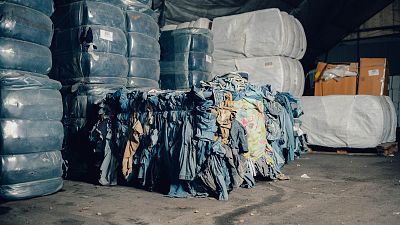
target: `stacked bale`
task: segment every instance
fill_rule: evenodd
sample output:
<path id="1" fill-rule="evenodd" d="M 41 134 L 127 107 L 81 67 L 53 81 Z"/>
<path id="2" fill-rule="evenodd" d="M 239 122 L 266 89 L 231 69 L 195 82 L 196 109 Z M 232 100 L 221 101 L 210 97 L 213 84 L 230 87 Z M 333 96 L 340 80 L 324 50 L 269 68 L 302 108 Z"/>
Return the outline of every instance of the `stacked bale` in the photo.
<path id="1" fill-rule="evenodd" d="M 125 18 L 123 2 L 118 0 L 95 0 L 91 1 L 61 0 L 56 1 L 56 10 L 52 17 L 55 27 L 55 32 L 52 47 L 54 65 L 51 74 L 52 78 L 59 80 L 64 85 L 62 90 L 64 105 L 64 115 L 63 120 L 66 135 L 64 143 L 65 154 L 64 155 L 69 167 L 68 178 L 86 178 L 88 173 L 92 173 L 96 168 L 93 162 L 93 152 L 89 142 L 89 132 L 97 119 L 96 105 L 106 95 L 126 85 L 129 66 L 126 58 L 127 50 L 127 41 L 125 33 Z"/>
<path id="2" fill-rule="evenodd" d="M 128 41 L 128 60 L 129 66 L 128 81 L 127 88 L 159 88 L 160 70 L 159 59 L 160 61 L 160 46 L 158 42 L 159 36 L 159 27 L 157 23 L 158 16 L 149 6 L 139 2 L 133 1 L 127 4 L 126 19 L 127 24 L 126 29 Z"/>
<path id="3" fill-rule="evenodd" d="M 51 194 L 61 189 L 63 184 L 62 177 L 62 162 L 61 151 L 63 136 L 63 127 L 60 121 L 62 116 L 62 101 L 60 91 L 61 85 L 58 81 L 50 80 L 47 75 L 50 71 L 52 64 L 52 59 L 49 47 L 53 36 L 53 26 L 50 16 L 53 11 L 53 0 L 33 1 L 8 0 L 0 2 L 0 10 L 2 17 L 0 24 L 0 197 L 8 200 L 22 199 Z"/>
<path id="4" fill-rule="evenodd" d="M 212 55 L 214 50 L 213 40 L 213 36 L 211 32 L 208 28 L 208 23 L 204 28 L 196 25 L 196 22 L 179 25 L 174 30 L 166 30 L 162 32 L 160 40 L 161 48 L 161 61 L 160 65 L 161 69 L 161 88 L 175 90 L 184 89 L 188 89 L 194 86 L 199 86 L 200 81 L 208 81 L 211 77 L 213 63 L 213 59 Z"/>
<path id="5" fill-rule="evenodd" d="M 213 74 L 222 74 L 233 71 L 243 71 L 250 72 L 249 81 L 259 85 L 269 84 L 278 91 L 288 92 L 296 96 L 302 96 L 304 88 L 304 71 L 299 61 L 304 55 L 306 50 L 307 44 L 305 33 L 301 24 L 297 19 L 290 15 L 277 9 L 266 9 L 263 10 L 230 16 L 216 18 L 213 22 L 212 30 L 215 35 L 214 41 L 215 47 L 214 59 L 215 58 Z"/>

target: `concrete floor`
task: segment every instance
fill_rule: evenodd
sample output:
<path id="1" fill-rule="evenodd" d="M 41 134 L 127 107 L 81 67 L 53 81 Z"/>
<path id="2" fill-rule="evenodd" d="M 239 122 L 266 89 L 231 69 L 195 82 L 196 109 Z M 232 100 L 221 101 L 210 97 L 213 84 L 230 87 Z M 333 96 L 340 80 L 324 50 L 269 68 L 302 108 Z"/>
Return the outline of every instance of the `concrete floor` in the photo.
<path id="1" fill-rule="evenodd" d="M 227 203 L 208 198 L 204 199 L 171 199 L 157 193 L 153 193 L 128 187 L 102 187 L 78 182 L 66 181 L 63 190 L 55 195 L 22 201 L 0 203 L 0 224 L 143 224 L 286 224 L 400 224 L 400 157 L 351 156 L 309 154 L 286 166 L 283 171 L 291 177 L 290 181 L 270 182 L 258 182 L 254 189 L 239 189 L 230 194 L 230 199 Z M 301 178 L 302 174 L 307 174 L 310 178 Z"/>

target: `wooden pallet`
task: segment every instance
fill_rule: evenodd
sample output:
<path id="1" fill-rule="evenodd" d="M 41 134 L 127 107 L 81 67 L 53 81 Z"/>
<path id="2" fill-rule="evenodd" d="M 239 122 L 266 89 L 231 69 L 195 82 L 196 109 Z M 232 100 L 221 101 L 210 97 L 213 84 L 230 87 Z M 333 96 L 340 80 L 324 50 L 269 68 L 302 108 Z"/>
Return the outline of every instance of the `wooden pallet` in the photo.
<path id="1" fill-rule="evenodd" d="M 363 149 L 357 148 L 334 148 L 319 146 L 308 146 L 309 148 L 309 153 L 328 154 L 352 155 L 371 155 L 390 156 L 394 156 L 398 151 L 398 143 L 396 142 L 393 142 L 389 143 L 385 143 L 380 145 L 375 148 L 367 148 Z"/>

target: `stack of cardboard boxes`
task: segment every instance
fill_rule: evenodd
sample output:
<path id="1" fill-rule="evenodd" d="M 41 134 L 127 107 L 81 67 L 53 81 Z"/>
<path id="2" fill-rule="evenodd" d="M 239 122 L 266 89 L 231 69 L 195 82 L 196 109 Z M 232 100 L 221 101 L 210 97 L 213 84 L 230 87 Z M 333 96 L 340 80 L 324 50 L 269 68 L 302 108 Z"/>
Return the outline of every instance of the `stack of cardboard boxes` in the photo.
<path id="1" fill-rule="evenodd" d="M 388 67 L 386 58 L 360 58 L 360 64 L 356 63 L 351 63 L 329 64 L 320 62 L 317 67 L 315 78 L 315 86 L 314 95 L 317 96 L 340 95 L 366 95 L 383 96 L 389 94 L 389 78 Z M 323 79 L 328 71 L 334 71 L 335 76 L 330 79 Z"/>

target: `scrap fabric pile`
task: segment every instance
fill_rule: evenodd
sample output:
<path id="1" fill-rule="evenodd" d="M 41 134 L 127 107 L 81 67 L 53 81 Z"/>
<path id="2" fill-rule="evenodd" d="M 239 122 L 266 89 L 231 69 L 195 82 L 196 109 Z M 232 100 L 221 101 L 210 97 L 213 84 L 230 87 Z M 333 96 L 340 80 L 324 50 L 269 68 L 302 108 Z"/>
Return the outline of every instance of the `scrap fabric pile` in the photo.
<path id="1" fill-rule="evenodd" d="M 280 171 L 286 162 L 293 160 L 305 149 L 304 137 L 301 132 L 299 118 L 302 113 L 297 100 L 287 93 L 274 93 L 269 86 L 255 86 L 248 83 L 243 73 L 231 73 L 215 77 L 211 82 L 202 82 L 201 88 L 193 88 L 190 92 L 176 91 L 129 91 L 122 89 L 107 98 L 101 106 L 99 121 L 90 133 L 97 150 L 103 152 L 104 158 L 101 164 L 100 183 L 104 185 L 123 183 L 165 193 L 172 197 L 184 197 L 193 196 L 202 197 L 210 195 L 227 201 L 229 192 L 238 187 L 253 188 L 256 179 L 265 180 L 287 179 Z"/>

